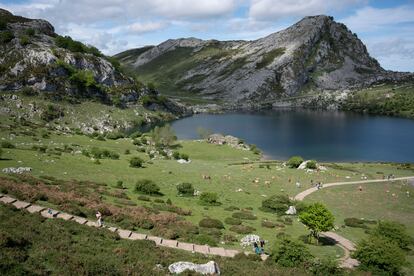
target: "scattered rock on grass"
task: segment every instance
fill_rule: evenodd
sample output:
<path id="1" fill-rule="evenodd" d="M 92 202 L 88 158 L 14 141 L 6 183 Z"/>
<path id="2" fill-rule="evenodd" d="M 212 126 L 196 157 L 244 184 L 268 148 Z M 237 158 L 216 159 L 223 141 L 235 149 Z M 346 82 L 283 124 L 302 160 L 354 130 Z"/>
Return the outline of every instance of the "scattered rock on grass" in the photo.
<path id="1" fill-rule="evenodd" d="M 204 264 L 196 264 L 189 262 L 178 262 L 171 264 L 168 268 L 170 272 L 175 274 L 179 274 L 187 270 L 193 271 L 199 273 L 203 275 L 216 275 L 214 274 L 220 275 L 220 271 L 218 265 L 213 261 L 209 261 L 208 263 Z"/>

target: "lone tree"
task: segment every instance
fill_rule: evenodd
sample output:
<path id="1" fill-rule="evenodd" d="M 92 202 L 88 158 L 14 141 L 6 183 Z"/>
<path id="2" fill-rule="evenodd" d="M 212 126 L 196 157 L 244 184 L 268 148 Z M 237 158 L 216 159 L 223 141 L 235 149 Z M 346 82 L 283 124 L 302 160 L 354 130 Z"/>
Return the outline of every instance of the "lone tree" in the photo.
<path id="1" fill-rule="evenodd" d="M 291 168 L 298 168 L 300 165 L 304 160 L 302 157 L 298 156 L 293 156 L 287 161 L 286 165 Z"/>
<path id="2" fill-rule="evenodd" d="M 167 147 L 172 145 L 177 139 L 177 138 L 174 131 L 171 126 L 168 124 L 162 127 L 155 127 L 151 132 L 151 136 L 152 140 L 155 144 L 156 145 L 165 146 Z"/>
<path id="3" fill-rule="evenodd" d="M 309 238 L 314 237 L 316 240 L 316 242 L 318 245 L 319 235 L 320 232 L 327 231 L 331 230 L 334 226 L 334 221 L 335 219 L 331 212 L 321 203 L 316 203 L 311 205 L 304 211 L 299 215 L 301 222 L 308 227 L 311 232 Z"/>

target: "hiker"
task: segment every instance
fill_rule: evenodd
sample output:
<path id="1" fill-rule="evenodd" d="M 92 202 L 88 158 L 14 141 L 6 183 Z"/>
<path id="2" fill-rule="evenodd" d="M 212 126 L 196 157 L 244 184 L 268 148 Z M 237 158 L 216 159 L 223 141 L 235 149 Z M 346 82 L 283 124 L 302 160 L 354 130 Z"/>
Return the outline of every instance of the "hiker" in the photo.
<path id="1" fill-rule="evenodd" d="M 261 253 L 264 254 L 264 250 L 265 242 L 262 238 L 260 241 L 260 243 Z"/>
<path id="2" fill-rule="evenodd" d="M 98 210 L 96 213 L 97 223 L 97 224 L 100 228 L 102 225 L 102 215 Z"/>
<path id="3" fill-rule="evenodd" d="M 254 248 L 254 252 L 259 255 L 260 253 L 260 249 L 257 243 L 258 242 L 254 242 L 253 244 Z"/>

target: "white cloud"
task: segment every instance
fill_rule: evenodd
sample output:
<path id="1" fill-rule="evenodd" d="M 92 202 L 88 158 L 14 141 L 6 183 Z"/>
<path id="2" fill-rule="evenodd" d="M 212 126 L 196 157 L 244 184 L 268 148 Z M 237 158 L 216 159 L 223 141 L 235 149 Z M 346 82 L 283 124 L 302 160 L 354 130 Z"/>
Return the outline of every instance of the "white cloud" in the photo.
<path id="1" fill-rule="evenodd" d="M 388 8 L 380 9 L 371 7 L 367 7 L 357 10 L 355 14 L 341 20 L 343 22 L 350 28 L 358 32 L 371 31 L 382 29 L 386 26 L 391 26 L 397 24 L 410 22 L 414 22 L 414 6 L 409 5 L 407 6 L 401 6 L 392 8 Z"/>
<path id="2" fill-rule="evenodd" d="M 295 17 L 312 15 L 321 14 L 341 9 L 353 5 L 366 3 L 366 0 L 328 0 L 330 1 L 322 0 L 251 0 L 249 15 L 258 20 L 277 20 L 283 17 L 291 16 L 295 16 Z"/>
<path id="3" fill-rule="evenodd" d="M 156 31 L 164 28 L 168 25 L 167 24 L 163 22 L 147 22 L 143 23 L 139 22 L 137 22 L 128 26 L 127 28 L 130 32 L 135 33 L 139 33 L 137 34 L 143 33 Z"/>

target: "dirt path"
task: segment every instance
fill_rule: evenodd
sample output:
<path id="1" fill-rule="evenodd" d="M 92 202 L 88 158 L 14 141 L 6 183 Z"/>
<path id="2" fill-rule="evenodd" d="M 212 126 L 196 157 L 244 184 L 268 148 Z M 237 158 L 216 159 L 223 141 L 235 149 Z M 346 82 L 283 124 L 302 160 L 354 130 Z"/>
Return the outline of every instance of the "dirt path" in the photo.
<path id="1" fill-rule="evenodd" d="M 341 260 L 340 267 L 351 268 L 358 266 L 359 262 L 355 259 L 351 258 L 351 252 L 355 250 L 355 244 L 351 241 L 341 236 L 334 232 L 325 232 L 321 233 L 321 235 L 329 238 L 335 240 L 338 245 L 344 250 L 344 256 Z M 322 189 L 336 186 L 356 184 L 377 183 L 388 182 L 393 181 L 414 179 L 414 175 L 409 177 L 403 177 L 395 178 L 390 180 L 386 179 L 368 180 L 355 181 L 343 182 L 336 182 L 332 183 L 324 184 Z M 298 201 L 302 201 L 305 197 L 319 190 L 315 186 L 302 192 L 296 195 L 294 199 Z"/>

